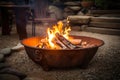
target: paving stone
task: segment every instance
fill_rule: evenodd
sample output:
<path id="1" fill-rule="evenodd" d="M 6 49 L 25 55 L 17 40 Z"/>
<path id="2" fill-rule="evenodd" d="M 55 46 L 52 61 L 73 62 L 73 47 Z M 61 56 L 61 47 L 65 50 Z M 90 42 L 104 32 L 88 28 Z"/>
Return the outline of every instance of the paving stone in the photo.
<path id="1" fill-rule="evenodd" d="M 120 14 L 120 10 L 91 10 L 91 14 L 95 16 L 99 16 L 105 14 Z"/>
<path id="2" fill-rule="evenodd" d="M 91 22 L 109 22 L 112 23 L 110 22 L 114 23 L 112 22 L 116 23 L 120 23 L 120 17 L 114 17 L 114 15 L 111 17 L 106 17 L 108 16 L 104 17 L 91 17 Z"/>
<path id="3" fill-rule="evenodd" d="M 88 24 L 90 20 L 91 16 L 86 16 L 74 15 L 70 15 L 72 16 L 68 16 L 68 21 L 69 19 L 70 23 L 75 23 L 84 24 Z"/>
<path id="4" fill-rule="evenodd" d="M 0 69 L 7 68 L 5 67 L 10 67 L 10 65 L 4 63 L 0 63 Z"/>
<path id="5" fill-rule="evenodd" d="M 4 59 L 4 55 L 2 54 L 0 54 L 0 61 L 1 63 Z"/>
<path id="6" fill-rule="evenodd" d="M 116 29 L 101 28 L 91 27 L 87 27 L 82 30 L 85 31 L 91 32 L 104 34 L 115 35 L 120 35 L 120 30 Z"/>
<path id="7" fill-rule="evenodd" d="M 5 68 L 1 70 L 0 69 L 0 74 L 5 74 L 6 73 L 18 76 L 20 79 L 24 79 L 26 76 L 26 74 L 20 72 L 14 69 L 10 68 Z"/>
<path id="8" fill-rule="evenodd" d="M 120 23 L 107 22 L 90 22 L 89 26 L 95 27 L 99 27 L 98 28 L 100 27 L 102 28 L 115 29 L 119 29 L 120 31 Z"/>
<path id="9" fill-rule="evenodd" d="M 1 50 L 0 53 L 0 54 L 9 55 L 11 52 L 11 48 L 5 48 Z"/>
<path id="10" fill-rule="evenodd" d="M 0 80 L 20 80 L 17 76 L 10 74 L 0 74 Z"/>

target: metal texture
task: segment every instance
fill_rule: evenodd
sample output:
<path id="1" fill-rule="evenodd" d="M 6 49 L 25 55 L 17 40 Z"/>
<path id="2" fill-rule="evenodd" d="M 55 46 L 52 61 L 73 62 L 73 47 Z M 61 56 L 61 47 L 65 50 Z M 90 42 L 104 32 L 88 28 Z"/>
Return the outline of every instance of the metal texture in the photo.
<path id="1" fill-rule="evenodd" d="M 44 49 L 36 47 L 35 47 L 43 37 L 33 37 L 22 40 L 22 44 L 24 45 L 26 52 L 31 59 L 35 62 L 41 65 L 44 70 L 49 70 L 51 68 L 65 68 L 74 67 L 78 66 L 82 68 L 86 68 L 89 63 L 97 51 L 99 49 L 97 48 L 101 46 L 105 43 L 103 41 L 95 38 L 82 36 L 71 36 L 74 37 L 76 39 L 81 39 L 92 45 L 96 45 L 92 47 L 83 48 L 75 49 L 66 49 L 58 50 L 48 49 Z"/>

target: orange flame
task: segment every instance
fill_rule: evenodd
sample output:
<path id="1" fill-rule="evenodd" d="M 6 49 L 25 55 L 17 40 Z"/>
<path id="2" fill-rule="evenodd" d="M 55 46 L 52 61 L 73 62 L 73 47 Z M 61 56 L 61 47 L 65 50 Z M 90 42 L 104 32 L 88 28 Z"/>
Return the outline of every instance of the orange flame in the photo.
<path id="1" fill-rule="evenodd" d="M 62 21 L 59 21 L 56 26 L 55 24 L 52 29 L 48 28 L 47 31 L 48 36 L 47 37 L 48 43 L 51 49 L 54 49 L 58 46 L 54 44 L 53 41 L 55 38 L 55 34 L 58 33 L 61 35 L 62 35 L 67 39 L 69 39 L 69 33 L 71 30 L 70 26 L 65 26 L 67 27 L 63 28 L 63 24 Z"/>

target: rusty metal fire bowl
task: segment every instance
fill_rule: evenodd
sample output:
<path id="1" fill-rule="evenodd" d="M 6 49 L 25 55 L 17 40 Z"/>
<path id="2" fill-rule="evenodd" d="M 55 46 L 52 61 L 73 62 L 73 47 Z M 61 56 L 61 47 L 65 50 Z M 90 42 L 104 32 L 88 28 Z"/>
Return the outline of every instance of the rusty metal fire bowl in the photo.
<path id="1" fill-rule="evenodd" d="M 92 47 L 81 48 L 77 49 L 64 49 L 60 50 L 60 49 L 58 50 L 54 49 L 56 50 L 50 49 L 44 49 L 36 47 L 35 47 L 43 37 L 33 37 L 22 40 L 22 44 L 24 45 L 26 52 L 31 59 L 35 62 L 41 65 L 44 70 L 49 70 L 51 68 L 65 68 L 74 67 L 78 66 L 84 68 L 88 66 L 86 65 L 88 65 L 90 61 L 93 57 L 97 51 L 99 47 L 103 45 L 104 43 L 103 41 L 95 38 L 82 36 L 71 36 L 74 37 L 76 39 L 82 39 L 82 40 L 87 42 L 92 45 L 96 45 Z"/>

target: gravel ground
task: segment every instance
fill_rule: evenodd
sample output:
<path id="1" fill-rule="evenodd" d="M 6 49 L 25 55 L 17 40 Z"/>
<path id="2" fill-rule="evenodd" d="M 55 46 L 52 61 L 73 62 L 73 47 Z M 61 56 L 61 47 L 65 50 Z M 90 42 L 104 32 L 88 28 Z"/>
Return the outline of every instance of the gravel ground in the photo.
<path id="1" fill-rule="evenodd" d="M 12 53 L 11 56 L 10 56 L 6 59 L 6 63 L 12 65 L 10 66 L 28 75 L 29 78 L 34 78 L 31 80 L 120 80 L 120 45 L 120 36 L 110 35 L 101 34 L 86 32 L 76 31 L 72 31 L 71 34 L 75 35 L 79 35 L 92 37 L 100 39 L 101 39 L 106 43 L 101 47 L 99 48 L 96 54 L 90 63 L 87 69 L 82 69 L 78 68 L 72 69 L 63 70 L 59 69 L 59 70 L 57 69 L 50 71 L 47 72 L 43 70 L 40 66 L 36 64 L 32 61 L 29 58 L 26 53 L 25 50 L 20 50 L 22 51 Z M 10 36 L 1 36 L 0 34 L 0 50 L 7 47 L 12 47 L 18 43 L 19 42 L 18 38 L 18 34 L 17 36 L 16 32 L 14 28 Z M 43 29 L 41 28 L 36 30 L 39 34 L 39 31 L 43 31 Z M 43 34 L 43 32 L 40 32 L 40 35 Z M 28 34 L 29 33 L 30 29 L 28 29 Z"/>

